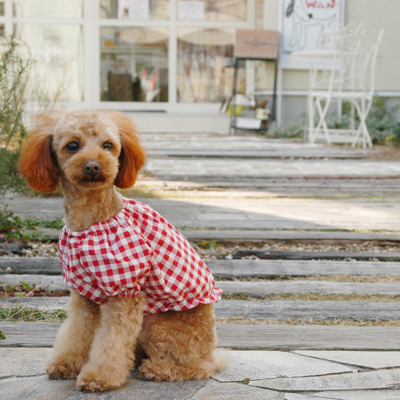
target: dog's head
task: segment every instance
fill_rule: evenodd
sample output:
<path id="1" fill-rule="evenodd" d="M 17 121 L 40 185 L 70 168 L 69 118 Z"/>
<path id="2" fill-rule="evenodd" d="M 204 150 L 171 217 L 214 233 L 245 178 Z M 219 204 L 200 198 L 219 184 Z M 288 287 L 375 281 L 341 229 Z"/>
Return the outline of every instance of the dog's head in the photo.
<path id="1" fill-rule="evenodd" d="M 33 189 L 42 192 L 48 193 L 56 190 L 61 177 L 81 189 L 99 189 L 113 184 L 122 189 L 128 188 L 134 185 L 138 173 L 145 161 L 145 152 L 141 145 L 137 131 L 130 118 L 119 112 L 107 112 L 87 111 L 83 110 L 66 113 L 48 113 L 42 114 L 37 117 L 36 125 L 27 138 L 22 149 L 20 163 L 20 171 Z"/>

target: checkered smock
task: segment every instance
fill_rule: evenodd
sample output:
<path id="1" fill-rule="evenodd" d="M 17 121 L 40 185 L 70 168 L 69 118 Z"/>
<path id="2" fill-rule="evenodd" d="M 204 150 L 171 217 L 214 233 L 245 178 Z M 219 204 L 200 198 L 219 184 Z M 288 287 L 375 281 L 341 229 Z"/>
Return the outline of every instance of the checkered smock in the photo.
<path id="1" fill-rule="evenodd" d="M 59 250 L 65 285 L 99 304 L 106 302 L 108 297 L 126 298 L 135 296 L 140 292 L 144 293 L 147 300 L 145 314 L 150 314 L 172 310 L 179 311 L 189 309 L 200 304 L 207 304 L 219 301 L 221 297 L 221 290 L 216 287 L 213 277 L 205 264 L 183 236 L 167 221 L 149 206 L 140 202 L 124 198 L 122 210 L 115 216 L 106 222 L 100 222 L 81 232 L 75 232 L 65 226 L 60 233 Z"/>

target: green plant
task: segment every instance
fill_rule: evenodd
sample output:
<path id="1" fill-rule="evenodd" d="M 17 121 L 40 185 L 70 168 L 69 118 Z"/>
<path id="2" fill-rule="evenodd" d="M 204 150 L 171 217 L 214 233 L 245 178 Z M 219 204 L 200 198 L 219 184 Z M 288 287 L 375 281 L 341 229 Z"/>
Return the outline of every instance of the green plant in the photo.
<path id="1" fill-rule="evenodd" d="M 32 219 L 24 219 L 17 216 L 12 212 L 7 210 L 8 209 L 4 208 L 0 210 L 0 241 L 12 239 L 19 240 L 29 240 L 43 237 L 42 233 L 36 230 L 35 228 L 39 227 L 57 229 L 61 229 L 64 225 L 63 220 L 43 221 Z"/>
<path id="2" fill-rule="evenodd" d="M 304 114 L 301 118 L 301 122 L 295 123 L 290 124 L 282 126 L 277 126 L 276 122 L 272 122 L 267 132 L 267 137 L 278 138 L 303 138 L 304 136 L 305 123 L 304 120 Z"/>
<path id="3" fill-rule="evenodd" d="M 23 123 L 24 99 L 24 94 L 27 82 L 29 68 L 31 63 L 29 54 L 25 46 L 17 42 L 13 36 L 9 38 L 2 38 L 0 42 L 0 196 L 2 199 L 7 191 L 20 191 L 24 184 L 22 177 L 18 173 L 17 163 L 22 142 L 26 135 L 26 131 Z"/>
<path id="4" fill-rule="evenodd" d="M 375 97 L 369 114 L 366 122 L 373 144 L 400 144 L 400 126 L 395 117 L 395 112 L 398 107 L 388 108 L 386 102 L 386 98 L 380 97 Z M 269 137 L 304 138 L 304 130 L 306 125 L 305 120 L 305 114 L 303 114 L 299 122 L 279 127 L 273 121 L 266 135 Z M 338 117 L 337 112 L 331 112 L 326 115 L 326 120 L 329 129 L 346 129 L 350 127 L 351 113 L 350 103 L 343 103 L 342 115 Z M 355 125 L 358 126 L 359 120 L 357 113 L 355 113 Z M 315 118 L 315 126 L 319 120 L 318 115 Z"/>

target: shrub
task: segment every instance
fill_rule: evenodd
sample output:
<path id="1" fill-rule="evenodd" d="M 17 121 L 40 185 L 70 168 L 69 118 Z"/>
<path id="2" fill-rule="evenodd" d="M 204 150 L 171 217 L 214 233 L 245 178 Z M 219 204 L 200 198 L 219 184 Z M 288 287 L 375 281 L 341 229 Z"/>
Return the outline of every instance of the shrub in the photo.
<path id="1" fill-rule="evenodd" d="M 18 173 L 18 159 L 21 146 L 23 140 L 26 135 L 26 131 L 23 122 L 24 101 L 23 97 L 27 82 L 30 63 L 30 58 L 26 46 L 19 44 L 13 36 L 9 38 L 3 38 L 0 42 L 0 148 L 0 199 L 4 197 L 6 191 L 20 191 L 24 184 L 22 177 Z"/>

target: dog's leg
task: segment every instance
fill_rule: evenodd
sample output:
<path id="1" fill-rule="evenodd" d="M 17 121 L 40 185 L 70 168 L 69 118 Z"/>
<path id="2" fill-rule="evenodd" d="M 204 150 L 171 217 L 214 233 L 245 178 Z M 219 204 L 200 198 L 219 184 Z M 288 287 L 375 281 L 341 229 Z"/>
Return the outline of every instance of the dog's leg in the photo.
<path id="1" fill-rule="evenodd" d="M 170 311 L 146 317 L 139 339 L 149 358 L 144 360 L 140 368 L 141 376 L 146 379 L 157 381 L 180 381 L 194 379 L 207 379 L 216 371 L 223 369 L 226 364 L 226 360 L 223 356 L 216 353 L 217 335 L 216 336 L 214 309 L 212 305 L 200 305 L 189 310 L 180 312 Z"/>
<path id="2" fill-rule="evenodd" d="M 101 326 L 97 329 L 95 337 L 92 344 L 89 361 L 83 368 L 77 379 L 77 387 L 83 391 L 88 392 L 103 391 L 120 387 L 126 380 L 134 363 L 134 348 L 142 325 L 143 317 L 143 311 L 145 299 L 140 295 L 132 298 L 121 299 L 115 298 L 109 298 L 106 304 L 101 306 Z"/>
<path id="3" fill-rule="evenodd" d="M 95 332 L 96 327 L 100 324 L 100 306 L 88 299 L 82 296 L 76 291 L 72 291 L 70 300 L 68 304 L 68 318 L 63 324 L 58 333 L 53 352 L 49 360 L 46 372 L 51 379 L 71 379 L 76 378 L 84 364 L 88 361 L 90 348 Z"/>

